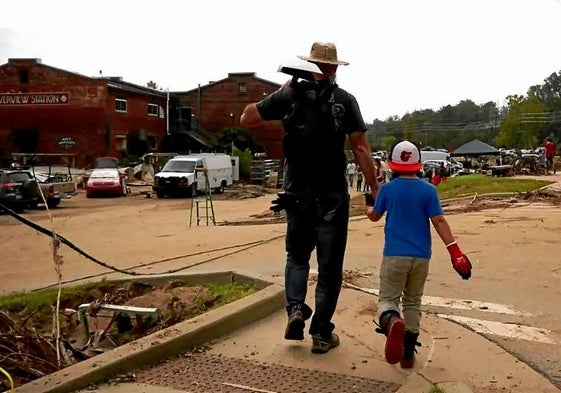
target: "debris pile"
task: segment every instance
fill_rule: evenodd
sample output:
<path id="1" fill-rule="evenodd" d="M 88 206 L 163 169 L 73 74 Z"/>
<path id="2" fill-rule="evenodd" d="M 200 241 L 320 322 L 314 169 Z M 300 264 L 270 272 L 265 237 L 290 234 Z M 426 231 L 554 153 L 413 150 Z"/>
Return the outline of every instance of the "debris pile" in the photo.
<path id="1" fill-rule="evenodd" d="M 534 203 L 548 204 L 557 206 L 561 204 L 561 192 L 553 189 L 540 189 L 538 190 L 525 192 L 507 196 L 496 196 L 488 195 L 480 196 L 476 195 L 472 198 L 444 201 L 442 205 L 446 213 L 462 213 L 478 211 L 489 209 L 502 209 L 510 207 L 517 207 Z"/>
<path id="2" fill-rule="evenodd" d="M 21 320 L 14 320 L 5 311 L 0 311 L 0 351 L 1 367 L 9 372 L 16 386 L 18 386 L 28 381 L 36 379 L 54 372 L 58 370 L 57 351 L 50 339 L 45 337 L 38 333 L 33 329 L 26 326 L 29 319 Z M 10 387 L 6 378 L 0 378 L 0 391 L 8 391 Z"/>
<path id="3" fill-rule="evenodd" d="M 242 184 L 234 184 L 233 186 L 226 188 L 224 194 L 213 194 L 213 199 L 234 199 L 239 200 L 251 198 L 256 198 L 264 195 L 277 193 L 280 190 L 266 188 L 260 185 Z"/>
<path id="4" fill-rule="evenodd" d="M 0 365 L 10 376 L 17 387 L 114 348 L 198 315 L 211 308 L 224 300 L 219 295 L 211 293 L 207 286 L 191 286 L 181 281 L 172 280 L 156 285 L 140 282 L 133 282 L 122 285 L 101 282 L 92 286 L 88 291 L 92 296 L 84 297 L 83 293 L 62 295 L 60 315 L 60 334 L 57 340 L 55 311 L 50 307 L 36 307 L 32 309 L 17 307 L 0 310 Z M 0 393 L 11 389 L 9 380 L 0 373 Z"/>
<path id="5" fill-rule="evenodd" d="M 561 205 L 561 192 L 553 190 L 547 189 L 540 189 L 535 191 L 522 193 L 518 194 L 516 198 L 529 202 L 534 202 L 549 203 L 555 205 Z"/>

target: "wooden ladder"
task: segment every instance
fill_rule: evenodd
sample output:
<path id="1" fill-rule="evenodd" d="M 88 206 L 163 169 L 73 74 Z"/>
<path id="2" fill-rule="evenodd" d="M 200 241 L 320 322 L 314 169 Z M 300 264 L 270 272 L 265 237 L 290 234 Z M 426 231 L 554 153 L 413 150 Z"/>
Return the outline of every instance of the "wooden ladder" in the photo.
<path id="1" fill-rule="evenodd" d="M 195 168 L 196 173 L 200 173 L 202 172 L 205 179 L 205 196 L 204 200 L 198 199 L 197 192 L 194 187 L 191 201 L 190 218 L 190 222 L 189 226 L 192 226 L 194 218 L 198 227 L 201 221 L 205 221 L 208 227 L 210 221 L 214 225 L 216 225 L 215 217 L 212 198 L 212 190 L 210 186 L 210 180 L 209 182 L 207 167 Z M 195 218 L 193 215 L 193 209 L 195 209 Z"/>

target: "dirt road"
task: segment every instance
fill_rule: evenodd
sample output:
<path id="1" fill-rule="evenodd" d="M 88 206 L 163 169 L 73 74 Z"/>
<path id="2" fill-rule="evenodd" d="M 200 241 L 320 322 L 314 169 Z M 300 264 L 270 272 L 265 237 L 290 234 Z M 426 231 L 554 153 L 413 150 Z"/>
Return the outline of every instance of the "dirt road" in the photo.
<path id="1" fill-rule="evenodd" d="M 511 201 L 484 210 L 448 214 L 449 221 L 461 246 L 474 264 L 473 278 L 463 282 L 451 269 L 447 253 L 436 236 L 430 275 L 424 294 L 433 300 L 426 307 L 427 312 L 439 313 L 481 332 L 543 373 L 561 387 L 561 318 L 557 304 L 561 294 L 560 278 L 561 270 L 561 208 L 546 201 Z M 52 210 L 52 224 L 45 210 L 26 211 L 25 217 L 64 236 L 85 253 L 119 269 L 130 269 L 140 273 L 161 273 L 193 266 L 189 271 L 226 270 L 234 269 L 254 271 L 269 276 L 282 283 L 284 270 L 284 224 L 199 226 L 189 225 L 190 201 L 182 199 L 152 199 L 136 193 L 126 198 L 86 199 L 82 192 L 78 196 L 62 202 L 59 208 Z M 49 238 L 5 215 L 0 215 L 0 240 L 4 250 L 0 263 L 0 274 L 3 279 L 0 294 L 43 287 L 56 283 Z M 383 240 L 382 223 L 373 223 L 363 218 L 355 218 L 350 223 L 348 249 L 352 251 L 353 258 L 347 258 L 346 269 L 361 272 L 362 276 L 354 281 L 356 285 L 367 288 L 378 288 L 377 276 Z M 245 221 L 266 212 L 273 195 L 264 195 L 259 197 L 240 200 L 224 199 L 213 201 L 217 221 Z M 64 261 L 63 280 L 72 281 L 84 277 L 96 279 L 109 275 L 110 271 L 63 245 L 61 252 Z M 461 300 L 464 308 L 457 308 L 454 299 Z M 561 179 L 561 174 L 547 179 Z"/>

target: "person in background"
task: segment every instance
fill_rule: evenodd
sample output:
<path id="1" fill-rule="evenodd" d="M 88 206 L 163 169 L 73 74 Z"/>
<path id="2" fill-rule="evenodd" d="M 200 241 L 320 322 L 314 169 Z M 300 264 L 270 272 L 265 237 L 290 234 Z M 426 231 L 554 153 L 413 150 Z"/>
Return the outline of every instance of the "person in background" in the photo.
<path id="1" fill-rule="evenodd" d="M 368 193 L 370 190 L 369 186 L 367 182 L 364 182 L 363 189 L 361 190 L 365 193 Z"/>
<path id="2" fill-rule="evenodd" d="M 358 167 L 357 170 L 357 176 L 356 191 L 362 191 L 363 175 L 360 169 Z M 366 185 L 366 182 L 365 183 Z"/>
<path id="3" fill-rule="evenodd" d="M 556 148 L 555 144 L 549 136 L 546 140 L 544 147 L 545 149 L 546 164 L 547 168 L 548 175 L 550 171 L 553 170 L 553 174 L 556 174 L 556 170 L 553 159 L 554 159 L 555 152 Z"/>
<path id="4" fill-rule="evenodd" d="M 395 144 L 391 150 L 389 165 L 395 175 L 394 179 L 382 187 L 374 204 L 366 204 L 366 215 L 372 221 L 377 222 L 386 214 L 384 229 L 385 238 L 380 275 L 380 281 L 378 301 L 378 332 L 386 335 L 385 354 L 386 361 L 391 364 L 400 362 L 401 368 L 412 368 L 414 364 L 415 350 L 419 333 L 421 314 L 421 301 L 429 269 L 429 262 L 432 254 L 430 222 L 445 245 L 451 257 L 452 266 L 464 280 L 470 279 L 472 266 L 468 258 L 461 250 L 444 215 L 435 187 L 417 176 L 422 166 L 419 147 L 411 142 L 406 140 Z M 400 312 L 400 306 L 403 311 L 403 319 Z"/>
<path id="5" fill-rule="evenodd" d="M 303 340 L 306 321 L 312 316 L 309 330 L 312 340 L 312 353 L 323 354 L 338 346 L 340 342 L 332 319 L 336 309 L 343 279 L 343 266 L 347 240 L 350 204 L 349 185 L 345 174 L 354 174 L 356 167 L 353 162 L 348 171 L 344 144 L 349 141 L 354 157 L 371 189 L 371 197 L 376 198 L 378 187 L 369 145 L 364 134 L 367 129 L 355 97 L 336 84 L 337 66 L 349 64 L 338 60 L 336 46 L 332 43 L 314 42 L 309 56 L 298 56 L 318 66 L 318 72 L 313 73 L 313 80 L 301 80 L 295 77 L 276 91 L 259 102 L 248 104 L 241 115 L 240 122 L 243 127 L 252 128 L 259 127 L 267 121 L 282 121 L 285 134 L 283 144 L 285 159 L 283 189 L 271 208 L 274 212 L 285 210 L 287 222 L 285 244 L 286 256 L 285 281 L 286 310 L 288 319 L 284 334 L 285 340 Z M 316 249 L 318 273 L 315 295 L 315 311 L 306 304 L 311 254 Z"/>
<path id="6" fill-rule="evenodd" d="M 436 168 L 434 168 L 434 172 L 432 176 L 432 183 L 435 187 L 439 185 L 440 184 L 442 180 L 440 167 Z"/>
<path id="7" fill-rule="evenodd" d="M 424 172 L 425 179 L 427 182 L 432 184 L 433 178 L 433 172 L 434 170 L 432 165 L 427 165 L 427 166 Z"/>
<path id="8" fill-rule="evenodd" d="M 353 188 L 355 174 L 357 170 L 356 164 L 353 162 L 349 162 L 346 168 L 346 170 L 349 186 L 351 188 Z"/>
<path id="9" fill-rule="evenodd" d="M 386 181 L 386 176 L 385 171 L 383 167 L 381 157 L 377 157 L 373 160 L 375 161 L 376 173 L 376 177 L 379 187 L 381 187 Z"/>

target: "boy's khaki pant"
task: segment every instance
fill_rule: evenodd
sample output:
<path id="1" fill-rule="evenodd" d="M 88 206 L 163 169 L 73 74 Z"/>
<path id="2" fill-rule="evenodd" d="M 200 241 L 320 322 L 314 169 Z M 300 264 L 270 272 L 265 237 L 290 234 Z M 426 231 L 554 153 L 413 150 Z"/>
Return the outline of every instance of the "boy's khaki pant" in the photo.
<path id="1" fill-rule="evenodd" d="M 378 308 L 378 319 L 383 312 L 391 310 L 400 311 L 400 299 L 407 331 L 414 333 L 418 333 L 420 324 L 421 314 L 421 302 L 425 284 L 429 269 L 429 259 L 406 257 L 397 257 L 383 256 L 380 273 L 380 282 Z"/>

